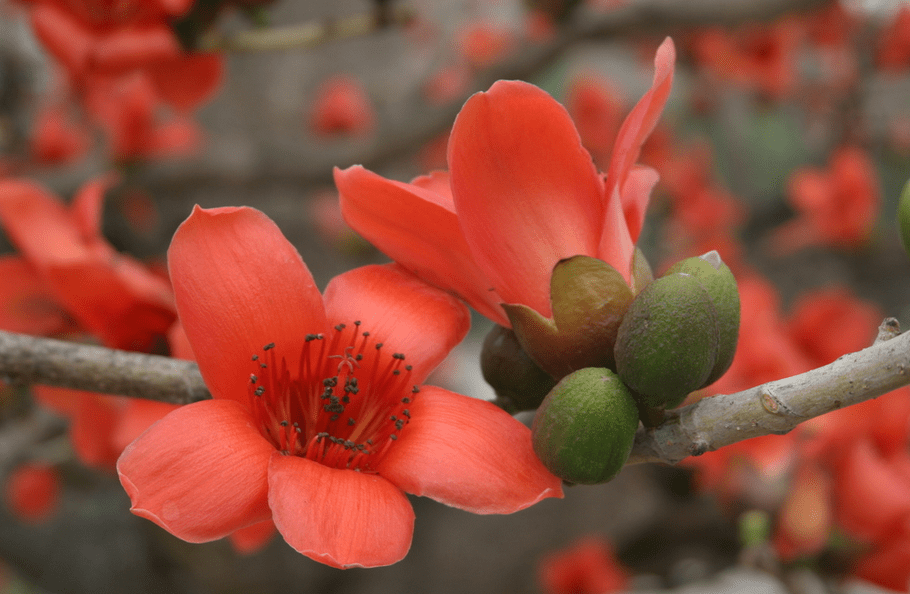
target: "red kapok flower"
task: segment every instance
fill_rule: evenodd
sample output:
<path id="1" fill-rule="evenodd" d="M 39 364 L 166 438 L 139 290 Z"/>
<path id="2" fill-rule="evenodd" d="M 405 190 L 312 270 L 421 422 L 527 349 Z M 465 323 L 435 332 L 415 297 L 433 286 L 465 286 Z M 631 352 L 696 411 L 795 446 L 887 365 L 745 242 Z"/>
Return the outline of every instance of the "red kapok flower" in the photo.
<path id="1" fill-rule="evenodd" d="M 646 205 L 658 174 L 649 168 L 634 165 L 642 144 L 656 124 L 672 86 L 674 44 L 668 38 L 657 51 L 654 83 L 625 120 L 615 140 L 606 177 L 596 170 L 567 111 L 543 90 L 521 81 L 499 81 L 486 92 L 473 95 L 461 110 L 450 135 L 448 150 L 449 174 L 437 172 L 408 184 L 387 180 L 358 166 L 334 171 L 345 219 L 357 232 L 403 266 L 430 283 L 460 296 L 481 313 L 504 327 L 511 325 L 500 303 L 524 304 L 546 317 L 551 316 L 550 281 L 554 266 L 562 259 L 578 255 L 594 256 L 614 266 L 629 282 L 634 243 L 642 227 Z"/>
<path id="2" fill-rule="evenodd" d="M 358 79 L 347 75 L 338 75 L 326 81 L 321 85 L 311 108 L 310 119 L 311 127 L 315 133 L 323 136 L 338 135 L 365 135 L 374 129 L 376 121 L 376 116 L 366 89 Z"/>
<path id="3" fill-rule="evenodd" d="M 60 479 L 56 469 L 45 464 L 29 463 L 17 467 L 7 478 L 5 488 L 7 504 L 17 517 L 27 522 L 34 523 L 39 523 L 47 520 L 56 509 L 60 493 Z"/>
<path id="4" fill-rule="evenodd" d="M 274 224 L 260 212 L 248 208 L 196 209 L 175 235 L 167 256 L 180 317 L 204 379 L 215 398 L 179 408 L 151 427 L 125 450 L 117 465 L 121 480 L 132 501 L 132 511 L 190 542 L 210 541 L 271 518 L 287 542 L 300 553 L 334 567 L 387 565 L 402 559 L 410 546 L 414 516 L 405 491 L 476 513 L 512 513 L 548 497 L 561 497 L 561 482 L 545 470 L 532 451 L 529 429 L 492 404 L 420 383 L 468 331 L 469 313 L 456 299 L 423 283 L 396 266 L 369 266 L 335 277 L 321 296 L 304 262 Z"/>
<path id="5" fill-rule="evenodd" d="M 540 584 L 547 594 L 603 594 L 625 590 L 628 584 L 629 578 L 626 570 L 619 564 L 612 547 L 604 538 L 597 535 L 590 535 L 580 539 L 568 549 L 554 553 L 541 560 L 538 571 Z"/>

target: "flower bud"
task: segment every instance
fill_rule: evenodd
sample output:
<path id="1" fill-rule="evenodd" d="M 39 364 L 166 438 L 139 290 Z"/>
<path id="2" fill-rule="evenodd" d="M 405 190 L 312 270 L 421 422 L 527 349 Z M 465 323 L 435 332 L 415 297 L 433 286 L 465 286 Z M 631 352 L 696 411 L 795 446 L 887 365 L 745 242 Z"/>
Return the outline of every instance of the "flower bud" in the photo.
<path id="1" fill-rule="evenodd" d="M 698 388 L 707 386 L 721 377 L 732 363 L 737 347 L 740 323 L 740 302 L 736 280 L 729 268 L 721 259 L 717 251 L 712 250 L 704 255 L 683 260 L 669 268 L 668 274 L 677 273 L 689 274 L 697 279 L 707 291 L 717 316 L 718 351 L 715 365 L 705 383 Z"/>
<path id="2" fill-rule="evenodd" d="M 713 370 L 717 359 L 718 346 L 717 315 L 707 291 L 694 276 L 676 273 L 665 276 L 652 282 L 639 293 L 625 315 L 619 328 L 615 349 L 618 376 L 639 396 L 642 403 L 652 408 L 676 407 L 688 394 L 703 385 Z"/>
<path id="3" fill-rule="evenodd" d="M 575 256 L 560 261 L 554 268 L 551 283 L 552 318 L 546 318 L 533 309 L 520 304 L 503 304 L 521 346 L 541 368 L 558 380 L 576 370 L 588 367 L 614 367 L 613 347 L 620 322 L 633 297 L 632 291 L 621 274 L 610 265 L 598 259 L 586 256 Z"/>
<path id="4" fill-rule="evenodd" d="M 532 425 L 532 437 L 534 450 L 545 466 L 555 475 L 570 483 L 595 484 L 609 481 L 622 469 L 630 454 L 639 421 L 637 408 L 631 393 L 614 372 L 605 368 L 585 368 L 563 378 L 546 397 L 537 412 Z"/>
<path id="5" fill-rule="evenodd" d="M 511 413 L 537 408 L 556 382 L 550 375 L 538 367 L 521 347 L 513 331 L 497 325 L 489 332 L 484 341 L 480 359 L 483 377 L 494 389 L 498 398 L 497 404 Z"/>

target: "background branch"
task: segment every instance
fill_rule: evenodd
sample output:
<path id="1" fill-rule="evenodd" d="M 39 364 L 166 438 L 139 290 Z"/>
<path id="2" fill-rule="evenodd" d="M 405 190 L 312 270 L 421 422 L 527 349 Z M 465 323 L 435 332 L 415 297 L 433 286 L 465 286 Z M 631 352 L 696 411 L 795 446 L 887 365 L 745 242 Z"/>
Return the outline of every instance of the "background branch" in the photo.
<path id="1" fill-rule="evenodd" d="M 786 433 L 808 419 L 880 396 L 910 383 L 910 333 L 898 335 L 897 321 L 891 318 L 884 322 L 875 345 L 859 352 L 845 355 L 832 363 L 800 375 L 771 382 L 733 394 L 708 397 L 694 404 L 668 412 L 664 423 L 653 429 L 639 429 L 629 463 L 656 462 L 674 464 L 689 456 L 697 455 L 753 437 Z M 184 404 L 211 398 L 195 363 L 171 358 L 107 349 L 102 347 L 0 332 L 0 376 L 15 384 L 41 384 Z"/>

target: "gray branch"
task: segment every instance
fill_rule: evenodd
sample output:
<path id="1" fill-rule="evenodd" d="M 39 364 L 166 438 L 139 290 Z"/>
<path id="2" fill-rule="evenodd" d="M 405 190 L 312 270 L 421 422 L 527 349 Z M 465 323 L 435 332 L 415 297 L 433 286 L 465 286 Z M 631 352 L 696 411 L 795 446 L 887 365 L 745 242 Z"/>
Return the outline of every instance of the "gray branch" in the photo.
<path id="1" fill-rule="evenodd" d="M 109 349 L 97 346 L 4 332 L 0 332 L 0 379 L 14 385 L 37 384 L 154 400 L 178 404 L 187 404 L 211 397 L 194 362 L 160 356 Z"/>
<path id="2" fill-rule="evenodd" d="M 697 455 L 753 437 L 789 432 L 800 423 L 823 414 L 877 397 L 910 383 L 910 333 L 899 334 L 896 320 L 888 319 L 883 324 L 876 343 L 867 349 L 843 356 L 833 363 L 796 376 L 771 382 L 733 394 L 713 396 L 677 410 L 668 411 L 666 421 L 656 428 L 639 428 L 629 463 L 656 462 L 674 464 L 689 456 Z M 114 350 L 96 346 L 0 332 L 0 378 L 12 384 L 39 384 L 182 404 L 211 398 L 195 363 L 166 357 Z"/>
<path id="3" fill-rule="evenodd" d="M 694 404 L 669 412 L 666 421 L 654 429 L 639 428 L 629 463 L 658 462 L 673 464 L 689 456 L 698 455 L 750 438 L 771 434 L 785 434 L 806 420 L 880 396 L 910 383 L 910 333 L 900 334 L 896 320 L 889 318 L 883 322 L 875 345 L 858 352 L 845 355 L 830 364 L 799 375 L 771 382 L 733 394 L 708 397 Z"/>

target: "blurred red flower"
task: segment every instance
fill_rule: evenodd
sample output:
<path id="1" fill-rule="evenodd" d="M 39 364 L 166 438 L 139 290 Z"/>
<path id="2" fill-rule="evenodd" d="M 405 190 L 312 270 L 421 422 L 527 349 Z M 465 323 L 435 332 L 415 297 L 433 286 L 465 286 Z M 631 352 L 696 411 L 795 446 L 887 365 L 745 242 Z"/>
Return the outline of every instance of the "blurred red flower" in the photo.
<path id="1" fill-rule="evenodd" d="M 310 109 L 310 121 L 312 129 L 316 134 L 324 136 L 337 135 L 366 135 L 374 129 L 376 122 L 376 117 L 368 94 L 362 83 L 354 77 L 345 75 L 337 75 L 322 83 L 317 91 L 316 97 Z"/>
<path id="2" fill-rule="evenodd" d="M 602 536 L 590 535 L 581 538 L 570 547 L 564 550 L 552 553 L 540 560 L 538 567 L 538 578 L 543 591 L 547 594 L 603 594 L 623 591 L 628 587 L 629 577 L 627 572 L 616 559 L 612 546 Z"/>
<path id="3" fill-rule="evenodd" d="M 797 170 L 789 179 L 788 198 L 799 214 L 797 218 L 779 227 L 772 236 L 770 244 L 775 252 L 783 254 L 812 245 L 817 245 L 848 248 L 858 246 L 866 241 L 877 219 L 881 199 L 877 173 L 873 164 L 864 151 L 857 147 L 842 147 L 832 155 L 828 169 L 804 168 Z"/>
<path id="4" fill-rule="evenodd" d="M 31 523 L 40 523 L 48 520 L 55 511 L 59 502 L 60 492 L 60 480 L 56 469 L 45 464 L 33 463 L 19 465 L 6 479 L 5 488 L 6 499 L 8 507 L 20 520 Z"/>

